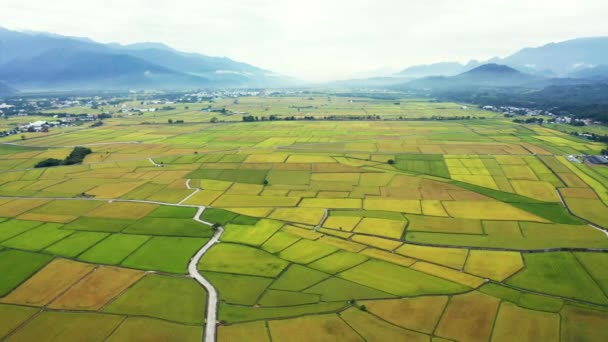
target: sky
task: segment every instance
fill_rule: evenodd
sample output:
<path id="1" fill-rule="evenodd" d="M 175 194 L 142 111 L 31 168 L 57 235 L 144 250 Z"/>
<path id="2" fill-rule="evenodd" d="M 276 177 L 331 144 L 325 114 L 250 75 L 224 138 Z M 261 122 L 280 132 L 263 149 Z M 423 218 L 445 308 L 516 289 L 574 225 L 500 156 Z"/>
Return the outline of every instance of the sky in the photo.
<path id="1" fill-rule="evenodd" d="M 504 57 L 522 48 L 585 36 L 608 36 L 608 0 L 458 0 L 224 0 L 220 1 L 196 0 L 0 0 L 0 25 L 9 29 L 43 31 L 65 35 L 85 37 L 104 43 L 162 42 L 179 50 L 215 56 L 224 56 L 307 81 L 322 81 L 360 77 L 400 70 L 412 65 L 446 61 L 466 62 L 471 59 L 485 60 L 495 56 Z"/>

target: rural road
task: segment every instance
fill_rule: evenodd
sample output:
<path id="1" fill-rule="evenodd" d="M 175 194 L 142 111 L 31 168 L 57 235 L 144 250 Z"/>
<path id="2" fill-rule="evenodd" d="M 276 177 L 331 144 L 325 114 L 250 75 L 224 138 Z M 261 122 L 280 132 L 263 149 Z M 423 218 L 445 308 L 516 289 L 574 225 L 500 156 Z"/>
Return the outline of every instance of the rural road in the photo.
<path id="1" fill-rule="evenodd" d="M 202 285 L 207 291 L 208 295 L 207 300 L 206 321 L 205 325 L 204 342 L 214 342 L 216 339 L 216 324 L 217 320 L 218 298 L 217 291 L 211 283 L 200 274 L 197 267 L 202 257 L 214 244 L 218 243 L 223 231 L 223 227 L 218 227 L 214 235 L 195 255 L 191 260 L 188 266 L 189 275 Z M 199 219 L 206 207 L 200 207 L 194 218 L 195 221 L 212 226 L 212 224 Z"/>

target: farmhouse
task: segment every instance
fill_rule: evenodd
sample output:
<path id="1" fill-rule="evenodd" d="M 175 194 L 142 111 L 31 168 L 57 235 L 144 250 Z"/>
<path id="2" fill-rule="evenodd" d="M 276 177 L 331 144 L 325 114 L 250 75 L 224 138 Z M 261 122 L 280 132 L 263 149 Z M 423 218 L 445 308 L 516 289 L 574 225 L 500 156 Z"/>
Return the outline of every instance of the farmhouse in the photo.
<path id="1" fill-rule="evenodd" d="M 608 158 L 604 156 L 589 156 L 585 158 L 589 163 L 593 164 L 602 165 L 608 165 Z"/>

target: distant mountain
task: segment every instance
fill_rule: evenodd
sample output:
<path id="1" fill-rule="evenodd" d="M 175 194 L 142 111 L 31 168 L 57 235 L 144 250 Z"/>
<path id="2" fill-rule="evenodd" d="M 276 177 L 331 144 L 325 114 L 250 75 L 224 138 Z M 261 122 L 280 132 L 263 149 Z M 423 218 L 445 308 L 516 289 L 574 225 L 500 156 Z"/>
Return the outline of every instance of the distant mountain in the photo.
<path id="1" fill-rule="evenodd" d="M 327 83 L 322 84 L 318 85 L 324 87 L 337 88 L 386 88 L 405 83 L 412 80 L 412 78 L 404 77 L 371 77 L 369 78 L 351 79 L 335 81 Z"/>
<path id="2" fill-rule="evenodd" d="M 84 38 L 68 37 L 44 33 L 16 32 L 0 28 L 0 79 L 23 90 L 61 90 L 84 89 L 98 90 L 109 89 L 186 89 L 212 87 L 258 87 L 279 86 L 293 82 L 293 80 L 245 63 L 237 62 L 225 57 L 211 57 L 199 54 L 181 52 L 160 43 L 140 43 L 128 45 L 110 44 L 100 44 Z"/>
<path id="3" fill-rule="evenodd" d="M 579 70 L 570 74 L 571 77 L 578 78 L 582 78 L 596 80 L 608 80 L 608 63 L 603 65 L 599 65 L 595 67 Z"/>
<path id="4" fill-rule="evenodd" d="M 423 65 L 419 65 L 410 67 L 396 74 L 397 76 L 418 78 L 422 77 L 435 76 L 451 76 L 456 75 L 465 71 L 464 69 L 465 65 L 455 62 L 441 62 L 443 63 L 438 63 Z"/>
<path id="5" fill-rule="evenodd" d="M 543 72 L 549 70 L 560 76 L 564 76 L 576 71 L 594 67 L 601 64 L 606 64 L 608 57 L 608 37 L 593 37 L 589 38 L 580 38 L 557 43 L 552 43 L 534 48 L 525 48 L 514 54 L 505 58 L 497 60 L 497 63 L 508 65 L 515 68 L 529 69 L 539 72 Z"/>
<path id="6" fill-rule="evenodd" d="M 16 90 L 10 87 L 6 84 L 5 83 L 0 81 L 0 97 L 10 95 L 16 92 Z"/>
<path id="7" fill-rule="evenodd" d="M 576 76 L 576 72 L 594 68 L 603 64 L 607 64 L 608 52 L 608 37 L 592 37 L 575 39 L 562 42 L 547 44 L 539 47 L 525 48 L 505 58 L 496 57 L 484 62 L 472 60 L 466 65 L 453 62 L 446 62 L 424 65 L 412 66 L 396 74 L 396 76 L 405 76 L 419 78 L 433 76 L 453 76 L 465 72 L 483 64 L 498 64 L 505 65 L 525 73 L 546 77 L 564 77 L 568 76 L 579 77 L 586 74 L 582 73 Z"/>
<path id="8" fill-rule="evenodd" d="M 455 89 L 494 87 L 506 87 L 523 86 L 532 82 L 539 81 L 539 77 L 523 73 L 508 66 L 491 63 L 480 66 L 468 71 L 455 76 L 447 77 L 428 77 L 414 80 L 403 85 L 404 87 L 440 91 Z"/>

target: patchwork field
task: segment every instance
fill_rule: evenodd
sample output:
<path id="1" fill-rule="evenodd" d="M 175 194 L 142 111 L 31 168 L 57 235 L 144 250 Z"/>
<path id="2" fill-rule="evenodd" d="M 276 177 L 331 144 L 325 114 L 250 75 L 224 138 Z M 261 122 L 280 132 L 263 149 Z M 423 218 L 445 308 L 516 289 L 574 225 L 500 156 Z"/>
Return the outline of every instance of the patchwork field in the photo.
<path id="1" fill-rule="evenodd" d="M 460 105 L 421 101 L 391 101 L 326 97 L 297 98 L 265 97 L 218 101 L 231 110 L 262 115 L 343 116 L 377 113 L 386 120 L 368 121 L 309 120 L 240 122 L 240 117 L 228 115 L 215 125 L 198 104 L 170 115 L 172 119 L 184 119 L 191 125 L 167 125 L 167 113 L 107 119 L 102 127 L 69 130 L 64 133 L 32 135 L 14 145 L 0 145 L 0 340 L 100 340 L 117 341 L 146 340 L 201 341 L 210 295 L 189 273 L 188 263 L 217 290 L 217 340 L 222 341 L 369 341 L 373 340 L 442 341 L 600 341 L 608 339 L 604 328 L 608 322 L 608 177 L 605 167 L 571 162 L 565 156 L 595 153 L 603 146 L 544 127 L 516 124 L 475 108 L 469 112 L 480 119 L 433 121 L 431 116 L 462 117 Z M 74 144 L 90 145 L 94 152 L 80 165 L 31 169 L 36 162 L 49 157 L 64 157 Z M 220 244 L 213 244 L 196 265 L 192 258 L 221 228 Z"/>

